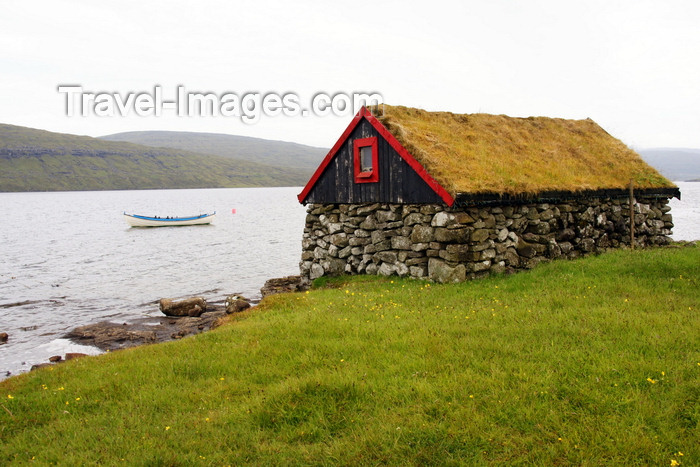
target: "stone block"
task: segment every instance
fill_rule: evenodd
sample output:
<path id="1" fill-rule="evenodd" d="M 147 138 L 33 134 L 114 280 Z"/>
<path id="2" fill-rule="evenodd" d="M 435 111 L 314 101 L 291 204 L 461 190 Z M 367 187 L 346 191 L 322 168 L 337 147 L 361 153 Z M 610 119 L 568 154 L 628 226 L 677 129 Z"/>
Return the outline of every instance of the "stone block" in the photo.
<path id="1" fill-rule="evenodd" d="M 437 213 L 436 213 L 431 222 L 431 226 L 436 227 L 446 227 L 455 223 L 455 216 L 451 213 L 442 211 Z"/>
<path id="2" fill-rule="evenodd" d="M 416 243 L 425 243 L 433 241 L 435 239 L 434 230 L 433 228 L 425 225 L 418 224 L 413 227 L 412 232 L 410 236 L 411 242 Z"/>
<path id="3" fill-rule="evenodd" d="M 411 241 L 408 237 L 400 236 L 395 236 L 391 238 L 391 245 L 392 249 L 401 250 L 411 250 Z"/>
<path id="4" fill-rule="evenodd" d="M 375 212 L 376 220 L 379 223 L 393 222 L 394 221 L 400 220 L 400 214 L 394 211 L 379 210 Z"/>
<path id="5" fill-rule="evenodd" d="M 425 215 L 431 215 L 431 216 L 438 212 L 443 210 L 443 207 L 438 205 L 422 205 L 419 210 L 419 212 Z"/>
<path id="6" fill-rule="evenodd" d="M 516 246 L 517 253 L 521 256 L 526 258 L 530 258 L 534 257 L 537 253 L 535 249 L 532 244 L 528 243 L 522 240 Z"/>
<path id="7" fill-rule="evenodd" d="M 313 280 L 324 275 L 325 271 L 321 265 L 317 263 L 313 263 L 310 268 L 309 277 L 312 281 Z"/>
<path id="8" fill-rule="evenodd" d="M 370 243 L 370 239 L 368 238 L 359 238 L 353 236 L 349 238 L 348 244 L 351 246 L 362 246 L 366 245 Z"/>
<path id="9" fill-rule="evenodd" d="M 428 264 L 428 258 L 426 257 L 422 257 L 418 258 L 408 258 L 405 263 L 408 266 L 414 266 L 418 265 L 423 266 Z"/>
<path id="10" fill-rule="evenodd" d="M 466 279 L 466 267 L 462 264 L 457 264 L 455 267 L 442 260 L 434 258 L 430 258 L 428 265 L 428 276 L 430 279 L 440 283 L 448 283 L 461 282 Z"/>
<path id="11" fill-rule="evenodd" d="M 375 251 L 381 251 L 388 250 L 392 247 L 391 246 L 390 240 L 385 240 L 381 242 L 376 244 L 373 244 Z"/>
<path id="12" fill-rule="evenodd" d="M 313 251 L 303 251 L 301 257 L 302 261 L 312 260 L 314 258 L 314 254 Z"/>
<path id="13" fill-rule="evenodd" d="M 407 215 L 404 219 L 404 225 L 407 226 L 412 226 L 417 224 L 421 224 L 423 221 L 423 215 L 419 213 L 415 212 L 417 213 L 412 213 Z"/>
<path id="14" fill-rule="evenodd" d="M 591 238 L 585 238 L 580 242 L 579 246 L 582 251 L 586 252 L 590 252 L 594 251 L 595 245 L 595 240 Z"/>
<path id="15" fill-rule="evenodd" d="M 343 231 L 343 224 L 338 222 L 339 223 L 329 223 L 327 227 L 328 233 L 332 234 Z"/>
<path id="16" fill-rule="evenodd" d="M 354 248 L 350 246 L 346 246 L 345 248 L 341 249 L 338 253 L 338 257 L 342 259 L 346 258 L 352 254 L 356 254 L 351 252 Z M 361 253 L 361 248 L 360 251 Z"/>
<path id="17" fill-rule="evenodd" d="M 374 216 L 375 215 L 371 215 L 366 217 L 364 221 L 360 223 L 359 227 L 362 229 L 371 231 L 377 228 L 377 221 Z"/>
<path id="18" fill-rule="evenodd" d="M 467 224 L 471 224 L 475 222 L 475 220 L 472 216 L 465 212 L 456 212 L 452 215 L 454 215 L 454 219 L 455 223 L 464 225 Z"/>
<path id="19" fill-rule="evenodd" d="M 341 248 L 346 246 L 350 243 L 349 242 L 347 234 L 343 232 L 344 233 L 339 233 L 331 235 L 330 240 L 331 244 Z"/>
<path id="20" fill-rule="evenodd" d="M 514 248 L 508 248 L 504 254 L 504 259 L 507 265 L 518 268 L 520 265 L 520 257 Z"/>
<path id="21" fill-rule="evenodd" d="M 496 253 L 495 249 L 487 249 L 480 252 L 480 259 L 483 260 L 488 260 L 492 259 L 496 257 Z"/>
<path id="22" fill-rule="evenodd" d="M 377 275 L 385 276 L 389 276 L 397 272 L 397 269 L 395 265 L 386 263 L 382 263 L 379 267 L 377 271 Z"/>
<path id="23" fill-rule="evenodd" d="M 483 260 L 485 261 L 481 261 L 473 263 L 473 271 L 476 272 L 486 271 L 490 269 L 491 265 L 491 261 L 489 260 Z"/>
<path id="24" fill-rule="evenodd" d="M 379 207 L 380 206 L 378 203 L 376 203 L 372 204 L 358 207 L 356 210 L 357 215 L 360 216 L 376 211 Z"/>
<path id="25" fill-rule="evenodd" d="M 373 257 L 373 261 L 378 263 L 383 262 L 393 264 L 398 260 L 398 256 L 396 252 L 388 250 L 389 251 L 383 251 L 376 253 Z"/>
<path id="26" fill-rule="evenodd" d="M 482 242 L 487 239 L 489 238 L 490 231 L 485 229 L 480 229 L 473 231 L 470 237 L 470 241 L 476 243 Z"/>
<path id="27" fill-rule="evenodd" d="M 473 251 L 478 252 L 494 247 L 495 243 L 493 240 L 486 240 L 485 242 L 470 245 L 470 249 Z"/>
<path id="28" fill-rule="evenodd" d="M 438 242 L 455 243 L 466 243 L 469 239 L 471 230 L 470 228 L 452 229 L 448 229 L 441 227 L 435 229 L 435 238 Z"/>
<path id="29" fill-rule="evenodd" d="M 422 278 L 426 277 L 427 273 L 427 271 L 426 267 L 414 266 L 410 266 L 409 269 L 409 273 L 410 277 L 417 278 Z"/>
<path id="30" fill-rule="evenodd" d="M 378 243 L 384 240 L 386 236 L 385 236 L 384 232 L 379 230 L 376 230 L 371 232 L 371 239 L 372 243 Z"/>
<path id="31" fill-rule="evenodd" d="M 333 257 L 337 257 L 338 255 L 339 248 L 338 247 L 334 245 L 330 245 L 328 249 L 328 255 Z"/>

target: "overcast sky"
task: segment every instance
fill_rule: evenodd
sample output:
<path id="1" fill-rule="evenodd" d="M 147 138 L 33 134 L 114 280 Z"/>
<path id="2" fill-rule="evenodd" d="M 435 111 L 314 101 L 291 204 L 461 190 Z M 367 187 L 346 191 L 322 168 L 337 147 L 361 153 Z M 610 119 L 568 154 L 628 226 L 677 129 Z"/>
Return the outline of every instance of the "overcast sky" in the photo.
<path id="1" fill-rule="evenodd" d="M 160 116 L 66 117 L 65 96 L 58 92 L 58 85 L 81 85 L 85 91 L 127 94 L 147 92 L 160 85 L 166 99 L 175 95 L 178 84 L 190 91 L 221 93 L 297 93 L 303 106 L 317 93 L 378 92 L 386 103 L 459 113 L 485 112 L 515 116 L 543 116 L 593 120 L 631 147 L 700 147 L 700 1 L 587 1 L 391 1 L 315 2 L 311 1 L 121 0 L 115 1 L 3 0 L 0 9 L 0 122 L 69 133 L 97 136 L 126 131 L 161 130 L 212 132 L 243 135 L 331 147 L 352 117 L 264 117 L 251 126 L 234 117 L 179 117 L 169 111 Z"/>

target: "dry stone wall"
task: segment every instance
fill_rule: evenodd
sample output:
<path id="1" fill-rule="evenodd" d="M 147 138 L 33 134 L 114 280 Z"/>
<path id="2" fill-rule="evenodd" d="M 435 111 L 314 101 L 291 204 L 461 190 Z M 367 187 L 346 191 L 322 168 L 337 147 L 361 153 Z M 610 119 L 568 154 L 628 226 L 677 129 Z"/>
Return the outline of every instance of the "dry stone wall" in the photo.
<path id="1" fill-rule="evenodd" d="M 492 273 L 512 272 L 519 269 L 529 269 L 543 261 L 559 258 L 572 258 L 630 244 L 629 205 L 626 199 L 587 199 L 554 204 L 536 203 L 510 206 L 451 208 L 439 205 L 361 204 L 317 204 L 308 206 L 302 246 L 301 275 L 306 282 L 325 275 L 362 274 L 396 275 L 430 279 L 439 282 L 458 282 Z M 673 227 L 668 199 L 662 198 L 637 199 L 634 206 L 635 244 L 641 246 L 667 244 Z"/>

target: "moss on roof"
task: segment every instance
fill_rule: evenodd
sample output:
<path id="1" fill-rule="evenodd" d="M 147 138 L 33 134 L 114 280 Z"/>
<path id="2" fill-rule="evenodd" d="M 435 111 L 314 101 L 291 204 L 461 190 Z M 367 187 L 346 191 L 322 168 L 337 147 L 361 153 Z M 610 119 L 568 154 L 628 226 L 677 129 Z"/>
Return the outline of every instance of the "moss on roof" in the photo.
<path id="1" fill-rule="evenodd" d="M 433 112 L 400 106 L 385 105 L 378 119 L 442 186 L 454 195 L 461 193 L 473 194 L 492 193 L 513 195 L 532 194 L 551 190 L 574 191 L 626 188 L 633 179 L 635 188 L 658 188 L 675 187 L 672 183 L 643 161 L 638 154 L 590 120 L 570 120 L 541 117 L 515 118 L 502 115 L 476 114 L 455 114 L 448 112 Z"/>

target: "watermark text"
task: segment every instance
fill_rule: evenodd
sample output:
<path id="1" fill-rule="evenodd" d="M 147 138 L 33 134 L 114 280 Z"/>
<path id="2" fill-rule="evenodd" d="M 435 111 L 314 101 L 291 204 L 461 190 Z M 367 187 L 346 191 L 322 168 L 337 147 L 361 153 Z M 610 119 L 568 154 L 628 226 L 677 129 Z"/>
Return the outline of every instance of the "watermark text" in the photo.
<path id="1" fill-rule="evenodd" d="M 248 124 L 256 123 L 263 117 L 290 116 L 339 116 L 354 115 L 363 106 L 378 105 L 384 102 L 379 93 L 355 92 L 317 93 L 309 99 L 302 100 L 297 93 L 257 92 L 236 93 L 232 92 L 216 93 L 212 92 L 190 91 L 183 86 L 177 86 L 172 94 L 164 96 L 163 87 L 158 85 L 147 91 L 122 93 L 86 91 L 81 85 L 58 85 L 58 92 L 64 96 L 64 109 L 67 116 L 127 117 L 133 115 L 144 117 L 157 117 L 168 114 L 184 117 L 235 117 Z"/>

